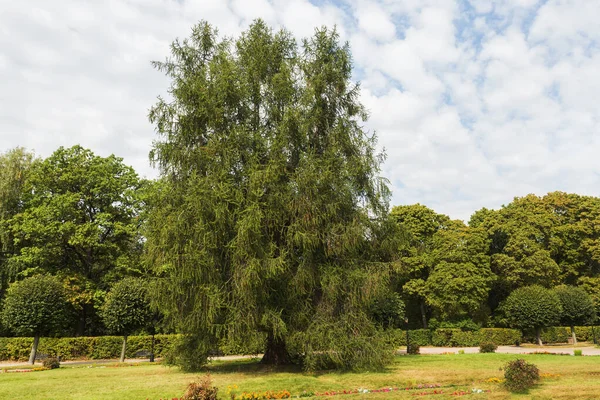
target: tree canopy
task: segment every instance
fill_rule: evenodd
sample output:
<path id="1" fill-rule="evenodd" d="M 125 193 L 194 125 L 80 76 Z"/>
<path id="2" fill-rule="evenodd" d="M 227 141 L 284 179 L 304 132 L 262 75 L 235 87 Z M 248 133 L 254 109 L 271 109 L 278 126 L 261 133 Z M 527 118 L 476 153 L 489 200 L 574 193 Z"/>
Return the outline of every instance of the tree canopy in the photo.
<path id="1" fill-rule="evenodd" d="M 540 334 L 541 328 L 555 325 L 559 322 L 563 311 L 560 299 L 555 292 L 538 285 L 531 285 L 533 286 L 522 287 L 515 290 L 511 293 L 503 304 L 502 308 L 511 326 L 523 329 L 535 329 L 538 342 L 541 346 Z"/>
<path id="2" fill-rule="evenodd" d="M 571 327 L 572 337 L 575 345 L 577 341 L 574 325 L 586 325 L 594 322 L 596 315 L 595 307 L 590 296 L 583 289 L 566 285 L 561 285 L 553 288 L 560 301 L 562 308 L 562 312 L 560 318 L 560 323 L 565 325 Z"/>
<path id="3" fill-rule="evenodd" d="M 387 215 L 388 187 L 378 174 L 382 156 L 375 152 L 375 138 L 361 127 L 367 113 L 358 100 L 359 86 L 351 81 L 352 62 L 348 46 L 340 43 L 336 30 L 319 29 L 299 47 L 288 31 L 273 32 L 260 19 L 236 39 L 219 39 L 216 30 L 204 21 L 193 28 L 190 38 L 173 42 L 171 58 L 153 64 L 171 79 L 170 100 L 160 98 L 149 114 L 159 136 L 150 157 L 161 169 L 162 189 L 155 199 L 149 225 L 147 249 L 159 276 L 158 302 L 169 321 L 187 336 L 184 351 L 207 355 L 211 339 L 226 335 L 242 336 L 258 330 L 268 335 L 264 362 L 282 363 L 291 361 L 301 354 L 312 358 L 311 365 L 380 366 L 389 353 L 378 341 L 374 322 L 367 316 L 370 300 L 386 287 L 395 241 Z M 362 342 L 365 351 L 322 352 L 323 348 L 354 340 Z M 300 336 L 303 349 L 289 343 Z M 341 333 L 334 340 L 331 331 Z"/>
<path id="4" fill-rule="evenodd" d="M 101 316 L 104 323 L 108 330 L 114 333 L 120 334 L 124 336 L 120 362 L 124 361 L 126 348 L 127 336 L 140 329 L 148 327 L 154 314 L 150 308 L 150 302 L 148 284 L 146 280 L 140 278 L 126 277 L 115 284 L 107 294 L 106 300 L 101 309 Z"/>
<path id="5" fill-rule="evenodd" d="M 14 239 L 8 221 L 22 210 L 22 200 L 25 183 L 29 175 L 34 158 L 33 153 L 28 152 L 22 148 L 16 148 L 0 155 L 0 297 L 1 297 L 11 277 L 7 267 L 7 261 L 17 250 L 14 245 Z"/>
<path id="6" fill-rule="evenodd" d="M 35 336 L 30 359 L 30 365 L 34 362 L 40 336 L 46 336 L 64 332 L 69 323 L 69 307 L 66 295 L 62 284 L 56 277 L 49 275 L 35 275 L 22 281 L 13 283 L 9 288 L 4 299 L 1 317 L 3 324 L 17 335 L 26 336 Z"/>
<path id="7" fill-rule="evenodd" d="M 7 270 L 13 279 L 39 272 L 57 274 L 71 288 L 69 298 L 80 314 L 79 334 L 91 333 L 95 299 L 99 297 L 96 292 L 107 290 L 110 283 L 140 269 L 141 243 L 139 232 L 141 205 L 139 191 L 143 183 L 132 168 L 124 165 L 121 159 L 115 156 L 101 157 L 79 146 L 68 148 L 59 148 L 48 158 L 36 161 L 31 167 L 23 186 L 19 210 L 5 225 L 11 235 L 15 251 L 7 260 Z"/>

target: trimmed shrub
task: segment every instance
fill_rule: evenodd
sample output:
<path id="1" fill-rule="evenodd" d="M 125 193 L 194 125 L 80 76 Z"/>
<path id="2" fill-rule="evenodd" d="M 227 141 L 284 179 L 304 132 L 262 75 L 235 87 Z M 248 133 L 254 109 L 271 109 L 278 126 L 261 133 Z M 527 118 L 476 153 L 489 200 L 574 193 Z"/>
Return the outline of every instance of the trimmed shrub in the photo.
<path id="1" fill-rule="evenodd" d="M 491 342 L 482 342 L 480 345 L 479 352 L 482 353 L 495 353 L 498 347 L 495 343 Z"/>
<path id="2" fill-rule="evenodd" d="M 451 347 L 457 345 L 453 338 L 455 333 L 460 332 L 460 329 L 452 328 L 441 328 L 434 331 L 432 335 L 431 343 L 433 346 L 446 347 Z"/>
<path id="3" fill-rule="evenodd" d="M 98 337 L 56 338 L 40 338 L 39 351 L 52 357 L 59 357 L 63 360 L 84 359 L 113 359 L 119 357 L 123 338 L 114 336 Z M 33 338 L 0 338 L 0 361 L 26 361 L 30 354 Z M 151 347 L 151 336 L 131 336 L 128 340 L 127 358 L 134 358 L 136 353 L 145 350 L 149 351 Z M 155 335 L 155 357 L 163 357 L 180 335 Z"/>
<path id="4" fill-rule="evenodd" d="M 49 369 L 55 369 L 60 367 L 60 363 L 58 359 L 58 358 L 53 357 L 49 357 L 43 361 L 43 367 Z"/>
<path id="5" fill-rule="evenodd" d="M 571 336 L 570 328 L 564 327 L 550 327 L 542 330 L 541 337 L 543 342 L 552 343 L 566 343 Z"/>
<path id="6" fill-rule="evenodd" d="M 580 349 L 575 349 L 574 352 L 574 356 L 582 356 L 583 354 L 582 355 L 582 350 Z"/>
<path id="7" fill-rule="evenodd" d="M 408 346 L 407 347 L 407 354 L 411 354 L 414 355 L 420 354 L 420 345 L 416 343 L 410 342 Z"/>
<path id="8" fill-rule="evenodd" d="M 477 346 L 480 341 L 480 335 L 478 331 L 466 331 L 461 330 L 453 332 L 451 340 L 452 346 L 461 346 L 468 347 Z"/>
<path id="9" fill-rule="evenodd" d="M 504 368 L 505 385 L 508 390 L 512 392 L 523 392 L 535 385 L 536 382 L 540 380 L 539 369 L 533 364 L 529 363 L 522 359 L 518 359 L 513 361 L 508 362 Z"/>
<path id="10" fill-rule="evenodd" d="M 517 341 L 521 341 L 522 335 L 521 331 L 515 329 L 495 328 L 483 328 L 479 330 L 479 336 L 480 342 L 491 342 L 495 343 L 499 345 L 514 345 Z"/>
<path id="11" fill-rule="evenodd" d="M 430 330 L 426 329 L 418 329 L 414 330 L 409 330 L 409 339 L 410 343 L 415 343 L 421 346 L 426 346 L 431 344 L 431 340 L 432 334 Z M 406 333 L 404 330 L 404 340 L 406 340 Z M 406 345 L 406 342 L 403 343 Z"/>

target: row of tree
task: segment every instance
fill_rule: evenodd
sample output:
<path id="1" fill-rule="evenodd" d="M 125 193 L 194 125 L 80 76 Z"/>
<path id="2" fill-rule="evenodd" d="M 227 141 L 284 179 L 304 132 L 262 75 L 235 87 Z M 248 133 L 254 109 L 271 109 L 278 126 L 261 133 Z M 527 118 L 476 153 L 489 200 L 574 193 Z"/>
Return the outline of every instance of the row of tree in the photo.
<path id="1" fill-rule="evenodd" d="M 497 210 L 482 209 L 474 213 L 467 225 L 460 221 L 454 221 L 422 205 L 400 206 L 392 208 L 391 215 L 403 228 L 406 239 L 401 246 L 400 264 L 396 289 L 404 294 L 408 305 L 409 318 L 415 324 L 419 319 L 421 327 L 428 328 L 428 322 L 471 320 L 481 325 L 507 326 L 502 304 L 515 289 L 536 285 L 550 289 L 561 284 L 578 287 L 589 296 L 595 307 L 596 312 L 600 314 L 600 198 L 555 192 L 542 197 L 531 195 L 519 198 Z"/>
<path id="2" fill-rule="evenodd" d="M 141 179 L 117 157 L 100 157 L 81 147 L 61 148 L 44 160 L 18 148 L 0 156 L 0 290 L 7 310 L 10 294 L 31 276 L 52 276 L 60 282 L 75 320 L 60 324 L 65 334 L 94 335 L 120 330 L 110 322 L 110 290 L 129 277 L 147 278 L 152 308 L 161 315 L 163 330 L 184 334 L 171 359 L 189 370 L 201 367 L 219 340 L 246 340 L 258 332 L 266 337 L 265 363 L 301 362 L 307 367 L 371 368 L 383 365 L 393 354 L 384 329 L 403 326 L 406 314 L 410 327 L 516 325 L 523 301 L 527 290 L 548 290 L 560 285 L 581 288 L 597 308 L 600 304 L 600 199 L 556 192 L 543 197 L 525 196 L 496 211 L 483 209 L 475 213 L 467 225 L 420 205 L 388 207 L 390 195 L 386 180 L 379 176 L 384 156 L 376 152 L 376 138 L 362 127 L 368 113 L 359 101 L 359 86 L 351 81 L 352 64 L 349 46 L 340 43 L 336 30 L 320 29 L 299 45 L 287 30 L 275 32 L 259 19 L 237 39 L 220 38 L 214 28 L 204 21 L 193 28 L 190 38 L 173 42 L 171 58 L 153 64 L 171 79 L 168 101 L 160 97 L 148 116 L 159 134 L 149 158 L 161 173 L 156 182 Z M 546 302 L 562 314 L 536 322 L 532 329 L 560 320 L 567 307 Z M 16 316 L 4 310 L 4 327 L 15 327 Z M 561 289 L 552 290 L 549 299 L 557 300 Z M 114 313 L 118 321 L 129 312 Z"/>

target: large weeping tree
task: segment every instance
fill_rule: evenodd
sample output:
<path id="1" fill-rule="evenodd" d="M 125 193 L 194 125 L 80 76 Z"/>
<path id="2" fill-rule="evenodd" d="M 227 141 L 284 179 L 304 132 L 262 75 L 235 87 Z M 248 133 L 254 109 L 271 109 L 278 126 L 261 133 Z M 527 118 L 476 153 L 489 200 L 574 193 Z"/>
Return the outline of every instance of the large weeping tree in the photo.
<path id="1" fill-rule="evenodd" d="M 160 278 L 155 300 L 170 323 L 185 336 L 175 360 L 189 370 L 201 366 L 218 339 L 225 337 L 243 339 L 262 331 L 266 338 L 265 363 L 303 362 L 306 367 L 360 368 L 382 366 L 390 352 L 368 312 L 369 305 L 386 290 L 396 237 L 387 216 L 388 189 L 385 180 L 378 176 L 382 157 L 375 150 L 375 138 L 361 127 L 367 113 L 359 101 L 359 86 L 351 81 L 352 62 L 348 46 L 340 43 L 336 30 L 319 29 L 299 47 L 288 31 L 274 32 L 258 19 L 238 39 L 219 39 L 217 31 L 204 21 L 193 28 L 190 38 L 172 43 L 170 59 L 153 64 L 170 78 L 169 99 L 159 98 L 148 114 L 159 136 L 151 153 L 151 160 L 160 168 L 161 180 L 153 200 L 147 235 L 149 256 Z"/>

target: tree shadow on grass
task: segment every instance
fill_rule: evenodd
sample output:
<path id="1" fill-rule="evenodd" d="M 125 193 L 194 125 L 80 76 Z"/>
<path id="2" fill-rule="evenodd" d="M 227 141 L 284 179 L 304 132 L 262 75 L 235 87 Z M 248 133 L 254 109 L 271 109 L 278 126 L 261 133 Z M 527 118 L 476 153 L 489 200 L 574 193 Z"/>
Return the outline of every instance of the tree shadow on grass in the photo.
<path id="1" fill-rule="evenodd" d="M 269 373 L 280 373 L 284 372 L 291 373 L 302 373 L 304 372 L 301 365 L 267 365 L 260 363 L 260 359 L 254 359 L 221 361 L 213 361 L 202 369 L 202 371 L 213 373 L 225 374 L 232 373 L 254 375 L 259 375 Z"/>
<path id="2" fill-rule="evenodd" d="M 301 364 L 285 365 L 266 365 L 261 363 L 259 358 L 254 359 L 219 361 L 214 361 L 202 369 L 203 372 L 226 374 L 233 374 L 260 375 L 272 373 L 290 373 L 306 375 L 316 377 L 331 374 L 342 375 L 368 373 L 369 374 L 379 374 L 383 375 L 392 373 L 394 370 L 394 363 L 382 369 L 370 371 L 360 371 L 344 370 L 328 369 L 312 371 L 305 371 Z"/>

